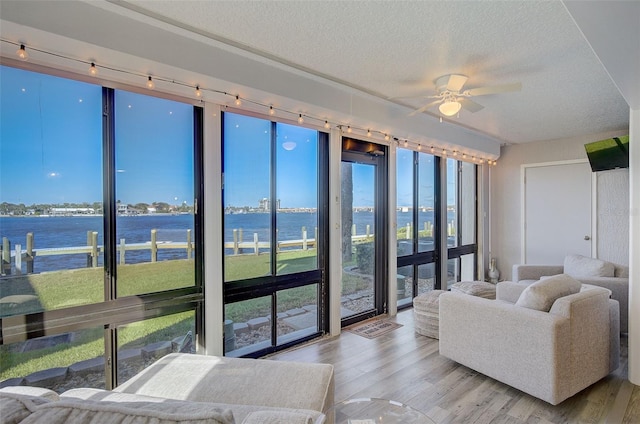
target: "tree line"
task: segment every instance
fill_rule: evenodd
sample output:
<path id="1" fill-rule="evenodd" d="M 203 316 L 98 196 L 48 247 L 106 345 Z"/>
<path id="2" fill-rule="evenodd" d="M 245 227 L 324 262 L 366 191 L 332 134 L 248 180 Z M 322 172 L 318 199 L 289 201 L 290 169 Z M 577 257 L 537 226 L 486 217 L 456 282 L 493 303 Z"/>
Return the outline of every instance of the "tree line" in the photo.
<path id="1" fill-rule="evenodd" d="M 50 215 L 53 208 L 76 208 L 93 209 L 95 214 L 103 214 L 103 206 L 102 202 L 95 202 L 91 203 L 87 202 L 77 203 L 70 202 L 50 204 L 49 203 L 25 205 L 24 203 L 14 204 L 16 203 L 2 202 L 0 205 L 0 215 L 12 215 L 16 216 L 39 215 Z M 146 203 L 139 203 L 128 205 L 141 213 L 146 213 L 151 208 L 155 208 L 155 213 L 189 212 L 193 212 L 193 207 L 184 203 L 180 205 L 171 205 L 165 202 L 154 202 L 150 204 Z M 117 203 L 120 204 L 119 200 Z"/>

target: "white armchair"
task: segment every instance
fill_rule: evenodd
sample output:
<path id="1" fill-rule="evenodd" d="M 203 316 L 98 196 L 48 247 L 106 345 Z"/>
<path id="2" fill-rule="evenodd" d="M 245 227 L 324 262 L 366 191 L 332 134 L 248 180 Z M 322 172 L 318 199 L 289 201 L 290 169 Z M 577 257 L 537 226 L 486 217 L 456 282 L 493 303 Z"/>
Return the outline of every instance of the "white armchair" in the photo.
<path id="1" fill-rule="evenodd" d="M 443 293 L 440 297 L 440 340 L 439 344 L 440 354 L 477 371 L 554 405 L 559 403 L 601 379 L 619 367 L 619 306 L 617 301 L 609 299 L 610 291 L 599 287 L 560 297 L 554 301 L 548 312 L 532 309 L 512 303 L 529 285 L 509 282 L 504 282 L 497 285 L 497 301 L 451 292 Z"/>
<path id="2" fill-rule="evenodd" d="M 628 310 L 629 288 L 629 270 L 627 266 L 577 255 L 568 255 L 565 259 L 563 265 L 541 265 L 517 264 L 513 266 L 512 275 L 512 281 L 531 284 L 545 276 L 550 276 L 566 273 L 584 284 L 599 286 L 611 290 L 612 299 L 619 301 L 620 311 L 620 330 L 623 334 L 628 332 Z"/>

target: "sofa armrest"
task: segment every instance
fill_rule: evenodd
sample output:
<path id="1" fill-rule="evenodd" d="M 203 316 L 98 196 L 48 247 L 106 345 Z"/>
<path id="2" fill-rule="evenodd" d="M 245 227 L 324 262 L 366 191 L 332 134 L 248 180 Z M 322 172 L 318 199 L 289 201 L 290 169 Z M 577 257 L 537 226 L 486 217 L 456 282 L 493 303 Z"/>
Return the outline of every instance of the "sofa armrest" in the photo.
<path id="1" fill-rule="evenodd" d="M 610 372 L 611 332 L 611 315 L 609 297 L 609 291 L 598 286 L 584 291 L 557 299 L 548 313 L 569 317 L 571 324 L 571 332 L 569 339 L 571 350 L 570 362 L 565 365 L 571 369 L 571 387 L 585 387 L 599 380 Z M 619 345 L 619 335 L 613 335 L 618 337 L 616 341 Z M 617 332 L 617 327 L 612 330 Z"/>
<path id="2" fill-rule="evenodd" d="M 620 332 L 624 333 L 628 332 L 629 284 L 629 279 L 621 277 L 580 277 L 576 279 L 582 283 L 605 288 L 611 291 L 611 298 L 619 302 L 620 312 Z"/>
<path id="3" fill-rule="evenodd" d="M 550 276 L 560 274 L 562 274 L 564 269 L 563 265 L 539 265 L 517 264 L 513 265 L 512 274 L 512 281 L 517 282 L 523 280 L 539 280 L 543 276 Z"/>

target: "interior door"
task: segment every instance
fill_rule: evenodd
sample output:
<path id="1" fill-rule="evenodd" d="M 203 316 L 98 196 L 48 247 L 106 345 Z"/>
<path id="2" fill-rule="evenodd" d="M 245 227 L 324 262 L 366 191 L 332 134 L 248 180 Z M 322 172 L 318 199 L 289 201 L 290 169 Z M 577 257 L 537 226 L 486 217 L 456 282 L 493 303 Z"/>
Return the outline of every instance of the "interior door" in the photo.
<path id="1" fill-rule="evenodd" d="M 592 173 L 588 161 L 581 162 L 564 162 L 528 165 L 523 168 L 523 239 L 522 262 L 529 264 L 562 264 L 566 254 L 579 254 L 590 257 L 592 253 Z"/>

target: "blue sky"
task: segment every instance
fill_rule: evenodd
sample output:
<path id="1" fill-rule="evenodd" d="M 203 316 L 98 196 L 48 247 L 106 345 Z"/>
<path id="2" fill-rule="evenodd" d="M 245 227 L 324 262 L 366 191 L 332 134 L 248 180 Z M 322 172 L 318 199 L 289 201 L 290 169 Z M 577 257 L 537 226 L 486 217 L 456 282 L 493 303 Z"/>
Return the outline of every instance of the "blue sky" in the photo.
<path id="1" fill-rule="evenodd" d="M 0 117 L 0 202 L 32 204 L 37 203 L 59 203 L 102 202 L 102 88 L 96 85 L 0 66 Z M 193 135 L 192 106 L 152 97 L 116 91 L 116 134 L 117 198 L 126 203 L 144 202 L 193 203 Z"/>
<path id="2" fill-rule="evenodd" d="M 247 206 L 258 207 L 260 199 L 270 197 L 271 143 L 272 132 L 270 121 L 226 112 L 224 123 L 224 157 L 225 205 L 240 207 Z M 276 155 L 278 175 L 276 177 L 277 192 L 276 196 L 282 208 L 303 207 L 317 207 L 317 179 L 318 171 L 317 164 L 318 136 L 315 130 L 279 123 L 276 126 Z"/>
<path id="3" fill-rule="evenodd" d="M 37 203 L 90 203 L 102 201 L 102 88 L 96 85 L 0 66 L 0 202 L 32 204 Z M 164 202 L 171 204 L 193 203 L 193 109 L 190 105 L 144 95 L 116 90 L 116 198 L 126 204 Z M 258 207 L 260 199 L 270 196 L 271 121 L 227 113 L 224 125 L 225 147 L 225 205 Z M 279 122 L 276 126 L 277 194 L 281 207 L 317 207 L 317 160 L 318 140 L 317 131 Z M 411 151 L 398 148 L 398 206 L 410 206 L 412 202 L 412 180 Z M 355 166 L 354 171 L 354 206 L 373 206 L 373 177 L 371 167 Z M 420 178 L 420 206 L 432 204 L 433 173 L 425 169 Z M 431 155 L 420 154 L 427 168 L 433 164 Z M 449 160 L 447 168 L 450 175 L 453 161 Z"/>
<path id="4" fill-rule="evenodd" d="M 399 148 L 397 151 L 397 178 L 398 182 L 397 191 L 397 206 L 412 206 L 413 200 L 412 196 L 413 184 L 413 151 L 407 149 Z M 427 153 L 419 153 L 420 162 L 419 167 L 419 206 L 433 206 L 434 198 L 434 181 L 433 177 L 434 157 Z M 455 165 L 457 161 L 447 157 L 447 204 L 452 205 L 456 201 L 454 196 L 456 184 L 455 177 Z"/>

